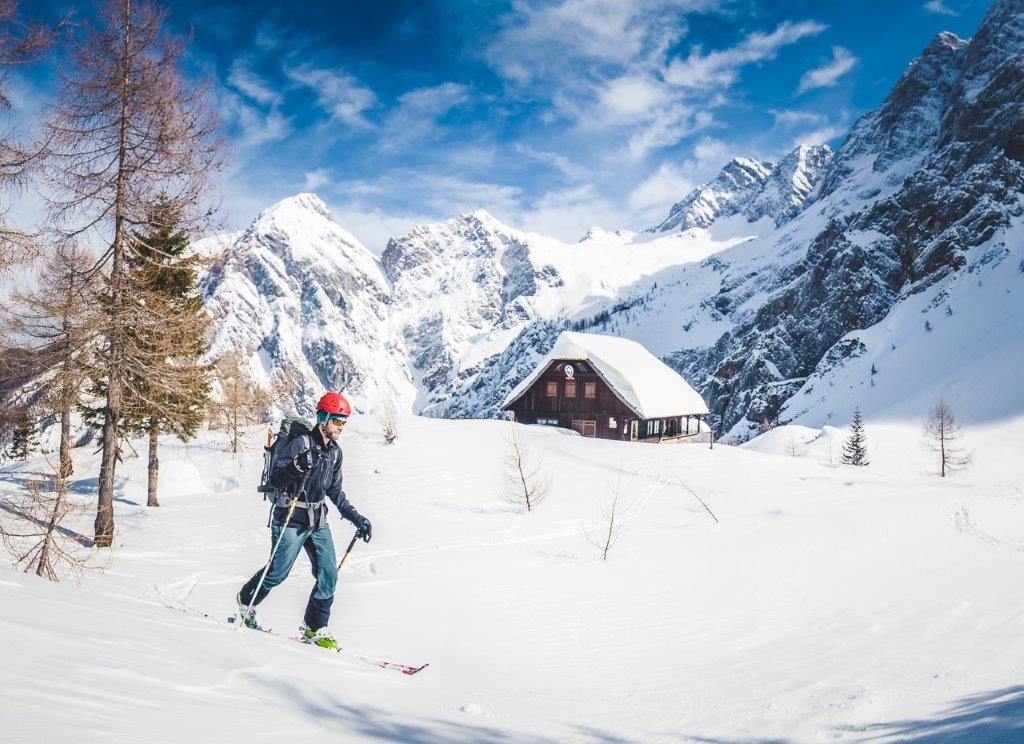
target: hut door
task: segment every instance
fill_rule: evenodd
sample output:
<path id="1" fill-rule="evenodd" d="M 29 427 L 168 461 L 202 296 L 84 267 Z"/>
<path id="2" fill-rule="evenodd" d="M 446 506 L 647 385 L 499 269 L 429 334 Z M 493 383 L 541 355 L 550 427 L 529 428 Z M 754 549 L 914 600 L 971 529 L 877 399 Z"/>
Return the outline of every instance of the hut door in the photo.
<path id="1" fill-rule="evenodd" d="M 630 441 L 637 441 L 638 431 L 638 420 L 633 419 L 630 424 Z"/>
<path id="2" fill-rule="evenodd" d="M 596 421 L 584 420 L 572 420 L 572 428 L 583 436 L 588 437 L 596 437 Z"/>

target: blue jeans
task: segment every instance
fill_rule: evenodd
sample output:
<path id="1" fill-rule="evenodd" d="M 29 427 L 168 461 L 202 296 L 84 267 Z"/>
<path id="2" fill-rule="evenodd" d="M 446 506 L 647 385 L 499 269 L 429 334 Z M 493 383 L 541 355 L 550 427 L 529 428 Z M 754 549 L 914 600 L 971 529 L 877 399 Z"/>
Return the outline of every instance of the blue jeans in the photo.
<path id="1" fill-rule="evenodd" d="M 279 521 L 274 520 L 271 527 L 271 550 L 283 533 L 283 537 L 253 604 L 258 606 L 272 589 L 287 578 L 301 549 L 305 550 L 311 564 L 312 573 L 316 580 L 305 609 L 304 622 L 310 629 L 317 630 L 328 625 L 337 581 L 337 560 L 333 541 L 329 526 L 325 525 L 319 529 L 305 528 L 292 524 L 284 528 Z M 241 589 L 241 601 L 247 605 L 253 600 L 253 594 L 263 572 L 262 566 Z"/>

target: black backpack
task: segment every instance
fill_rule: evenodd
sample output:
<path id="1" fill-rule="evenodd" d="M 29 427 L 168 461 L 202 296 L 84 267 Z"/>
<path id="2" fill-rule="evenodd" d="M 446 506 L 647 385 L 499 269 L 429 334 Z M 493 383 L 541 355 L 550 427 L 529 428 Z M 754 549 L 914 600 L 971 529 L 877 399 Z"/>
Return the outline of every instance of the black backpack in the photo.
<path id="1" fill-rule="evenodd" d="M 271 438 L 271 433 L 268 429 L 268 443 L 264 449 L 264 467 L 258 491 L 264 494 L 264 499 L 269 498 L 269 494 L 280 494 L 281 490 L 270 483 L 271 472 L 278 458 L 278 454 L 284 447 L 288 443 L 297 437 L 310 435 L 313 431 L 303 420 L 295 418 L 287 418 L 282 420 L 277 434 Z"/>

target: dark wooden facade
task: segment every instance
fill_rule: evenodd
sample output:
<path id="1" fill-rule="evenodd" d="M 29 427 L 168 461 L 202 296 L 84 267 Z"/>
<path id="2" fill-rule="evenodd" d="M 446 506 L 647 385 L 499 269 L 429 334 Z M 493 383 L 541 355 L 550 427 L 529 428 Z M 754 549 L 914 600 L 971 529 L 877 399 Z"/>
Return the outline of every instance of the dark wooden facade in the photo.
<path id="1" fill-rule="evenodd" d="M 679 416 L 657 419 L 643 419 L 621 399 L 588 362 L 568 359 L 553 361 L 529 388 L 503 409 L 512 412 L 515 421 L 525 424 L 545 424 L 575 430 L 584 436 L 631 441 L 654 441 L 677 440 L 695 436 L 699 431 L 699 415 Z"/>

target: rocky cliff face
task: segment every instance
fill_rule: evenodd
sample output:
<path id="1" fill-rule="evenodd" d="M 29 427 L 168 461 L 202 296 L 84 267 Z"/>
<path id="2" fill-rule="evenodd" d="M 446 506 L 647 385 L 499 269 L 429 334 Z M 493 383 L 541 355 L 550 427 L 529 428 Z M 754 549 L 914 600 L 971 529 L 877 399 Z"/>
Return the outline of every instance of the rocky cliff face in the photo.
<path id="1" fill-rule="evenodd" d="M 1024 213 L 1021 196 L 1024 185 L 1024 130 L 1020 118 L 1024 97 L 1024 5 L 1018 0 L 995 3 L 972 41 L 941 33 L 903 75 L 879 110 L 862 117 L 822 178 L 822 188 L 796 219 L 809 237 L 806 251 L 796 251 L 792 261 L 778 265 L 776 286 L 758 287 L 761 296 L 756 304 L 745 303 L 755 278 L 744 279 L 727 269 L 714 305 L 724 308 L 735 324 L 712 347 L 680 350 L 671 360 L 685 374 L 703 380 L 702 389 L 725 429 L 743 429 L 765 419 L 772 421 L 812 374 L 819 378 L 847 358 L 863 352 L 855 333 L 881 321 L 898 303 L 963 270 L 972 271 L 1003 261 L 1010 255 L 1006 237 Z M 792 230 L 778 237 L 778 243 L 798 235 Z M 967 265 L 968 255 L 978 256 L 976 264 Z"/>

